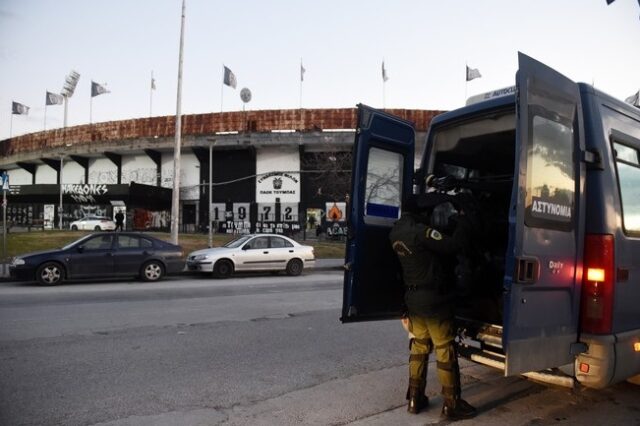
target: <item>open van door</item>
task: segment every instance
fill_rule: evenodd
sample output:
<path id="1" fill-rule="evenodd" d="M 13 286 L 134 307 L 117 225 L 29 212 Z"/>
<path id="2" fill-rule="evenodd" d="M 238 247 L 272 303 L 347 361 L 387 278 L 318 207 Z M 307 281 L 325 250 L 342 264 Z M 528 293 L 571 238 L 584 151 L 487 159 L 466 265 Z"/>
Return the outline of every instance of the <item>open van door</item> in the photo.
<path id="1" fill-rule="evenodd" d="M 403 297 L 404 293 L 400 265 L 388 239 L 391 228 L 400 215 L 400 208 L 403 197 L 412 193 L 413 184 L 415 133 L 412 123 L 363 105 L 358 105 L 357 129 L 353 152 L 351 199 L 348 209 L 348 230 L 345 265 L 343 304 L 341 321 L 350 322 L 400 317 L 403 312 Z"/>
<path id="2" fill-rule="evenodd" d="M 517 86 L 516 173 L 511 199 L 509 240 L 504 288 L 504 323 L 503 346 L 505 353 L 505 376 L 564 365 L 573 362 L 577 341 L 584 225 L 584 185 L 585 169 L 581 159 L 584 148 L 584 135 L 579 90 L 577 84 L 550 68 L 521 53 L 519 57 L 519 70 L 516 77 Z"/>

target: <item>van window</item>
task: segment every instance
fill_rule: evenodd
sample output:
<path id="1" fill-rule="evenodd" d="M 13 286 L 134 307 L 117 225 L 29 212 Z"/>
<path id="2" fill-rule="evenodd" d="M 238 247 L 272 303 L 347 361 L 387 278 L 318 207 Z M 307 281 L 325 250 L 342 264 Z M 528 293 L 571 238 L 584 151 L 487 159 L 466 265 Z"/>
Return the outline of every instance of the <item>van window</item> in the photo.
<path id="1" fill-rule="evenodd" d="M 616 163 L 621 197 L 623 226 L 626 232 L 639 233 L 640 231 L 640 156 L 637 149 L 623 145 L 618 143 L 614 143 L 614 147 L 616 156 Z"/>
<path id="2" fill-rule="evenodd" d="M 372 147 L 369 152 L 367 171 L 365 186 L 365 214 L 364 219 L 365 223 L 384 222 L 391 218 L 394 222 L 399 216 L 402 188 L 403 156 L 399 153 L 394 152 Z"/>
<path id="3" fill-rule="evenodd" d="M 532 121 L 532 142 L 529 148 L 528 163 L 528 174 L 525 219 L 526 226 L 539 227 L 567 231 L 572 230 L 575 186 L 573 152 L 573 127 L 541 116 L 535 115 Z"/>

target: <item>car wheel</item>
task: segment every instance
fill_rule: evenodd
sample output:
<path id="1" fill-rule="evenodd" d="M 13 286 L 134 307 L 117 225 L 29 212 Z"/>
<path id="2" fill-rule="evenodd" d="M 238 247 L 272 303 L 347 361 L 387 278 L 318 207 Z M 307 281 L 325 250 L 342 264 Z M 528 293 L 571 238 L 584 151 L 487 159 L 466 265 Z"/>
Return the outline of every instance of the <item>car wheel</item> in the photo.
<path id="1" fill-rule="evenodd" d="M 149 261 L 144 264 L 142 268 L 141 277 L 143 281 L 149 282 L 158 281 L 163 277 L 164 273 L 164 269 L 162 264 L 158 261 Z"/>
<path id="2" fill-rule="evenodd" d="M 72 225 L 71 229 L 74 231 L 77 231 L 78 229 L 79 228 L 75 225 Z"/>
<path id="3" fill-rule="evenodd" d="M 213 273 L 216 278 L 226 278 L 230 277 L 233 273 L 234 268 L 231 262 L 223 259 L 216 262 L 214 266 Z"/>
<path id="4" fill-rule="evenodd" d="M 287 264 L 286 269 L 286 273 L 291 276 L 296 276 L 300 275 L 303 269 L 303 264 L 301 260 L 299 259 L 291 259 Z"/>
<path id="5" fill-rule="evenodd" d="M 101 227 L 99 226 L 95 226 L 94 229 L 96 231 L 101 231 Z"/>
<path id="6" fill-rule="evenodd" d="M 46 262 L 39 267 L 36 272 L 36 278 L 39 284 L 43 285 L 52 286 L 61 283 L 64 277 L 64 273 L 63 269 L 61 265 L 55 262 Z"/>

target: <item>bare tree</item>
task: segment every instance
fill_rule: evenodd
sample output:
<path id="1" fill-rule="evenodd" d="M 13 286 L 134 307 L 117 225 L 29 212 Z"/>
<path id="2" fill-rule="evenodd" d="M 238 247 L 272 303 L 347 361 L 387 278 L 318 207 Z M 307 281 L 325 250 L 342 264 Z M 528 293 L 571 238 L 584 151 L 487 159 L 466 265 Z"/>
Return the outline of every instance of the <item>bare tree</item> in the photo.
<path id="1" fill-rule="evenodd" d="M 351 184 L 352 155 L 350 151 L 344 151 L 332 150 L 334 151 L 315 152 L 305 153 L 303 157 L 301 166 L 307 180 L 315 191 L 317 197 L 327 200 L 334 201 L 344 201 L 349 193 Z"/>

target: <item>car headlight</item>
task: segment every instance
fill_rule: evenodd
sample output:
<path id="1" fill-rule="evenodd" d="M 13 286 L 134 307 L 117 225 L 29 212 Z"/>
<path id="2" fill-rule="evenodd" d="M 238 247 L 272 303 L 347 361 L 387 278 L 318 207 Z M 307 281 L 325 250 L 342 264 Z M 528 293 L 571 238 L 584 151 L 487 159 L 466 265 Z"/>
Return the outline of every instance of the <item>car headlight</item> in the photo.
<path id="1" fill-rule="evenodd" d="M 12 262 L 12 265 L 16 266 L 23 265 L 26 263 L 24 259 L 20 258 L 14 258 Z"/>

